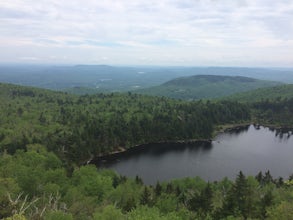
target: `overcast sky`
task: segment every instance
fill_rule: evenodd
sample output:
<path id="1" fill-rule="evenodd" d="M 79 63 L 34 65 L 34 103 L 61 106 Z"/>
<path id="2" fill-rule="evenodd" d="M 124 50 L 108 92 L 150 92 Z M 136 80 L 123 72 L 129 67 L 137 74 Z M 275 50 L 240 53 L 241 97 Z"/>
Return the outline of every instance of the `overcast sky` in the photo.
<path id="1" fill-rule="evenodd" d="M 0 0 L 0 62 L 27 63 L 90 64 L 132 65 L 166 65 L 191 66 L 293 66 L 293 0 L 3 0 L 2 0 Z"/>

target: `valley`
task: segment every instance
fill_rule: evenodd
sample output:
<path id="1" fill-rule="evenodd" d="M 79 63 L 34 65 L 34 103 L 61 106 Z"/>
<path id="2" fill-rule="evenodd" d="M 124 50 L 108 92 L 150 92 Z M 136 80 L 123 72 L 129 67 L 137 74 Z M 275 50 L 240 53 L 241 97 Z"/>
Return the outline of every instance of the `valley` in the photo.
<path id="1" fill-rule="evenodd" d="M 194 98 L 163 97 L 168 95 L 159 93 L 153 96 L 138 94 L 134 91 L 112 92 L 88 94 L 71 92 L 65 92 L 12 84 L 0 83 L 0 153 L 0 218 L 8 220 L 12 218 L 29 219 L 143 219 L 146 215 L 156 219 L 235 219 L 240 218 L 271 219 L 284 215 L 283 211 L 291 208 L 292 180 L 290 159 L 292 140 L 293 108 L 292 85 L 243 77 L 213 76 L 204 76 L 191 76 L 191 80 L 174 79 L 177 85 L 190 83 L 195 90 L 204 85 L 210 93 L 215 91 L 220 97 L 214 95 L 202 96 L 199 101 Z M 268 125 L 272 128 L 286 128 L 284 132 L 259 126 L 250 126 L 243 130 L 232 127 L 250 123 Z M 234 85 L 238 81 L 251 90 L 239 94 L 240 85 Z M 230 85 L 230 89 L 224 94 L 219 92 L 225 87 L 220 88 L 220 83 Z M 102 163 L 88 164 L 99 158 L 106 158 L 111 155 L 112 161 L 103 159 Z M 216 136 L 215 133 L 228 127 L 232 128 Z M 229 96 L 233 86 L 239 92 Z M 92 91 L 91 87 L 84 87 L 83 90 Z M 277 165 L 280 160 L 284 160 L 282 166 Z M 215 85 L 206 81 L 221 82 Z M 123 150 L 123 158 L 118 155 Z M 246 83 L 256 84 L 250 87 Z M 239 200 L 238 193 L 243 195 Z"/>

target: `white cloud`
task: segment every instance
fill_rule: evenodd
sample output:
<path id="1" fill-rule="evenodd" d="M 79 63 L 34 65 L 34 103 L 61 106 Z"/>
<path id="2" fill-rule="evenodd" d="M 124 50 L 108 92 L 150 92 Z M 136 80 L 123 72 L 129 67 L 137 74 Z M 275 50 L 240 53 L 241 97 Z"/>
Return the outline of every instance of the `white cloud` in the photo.
<path id="1" fill-rule="evenodd" d="M 151 64 L 174 64 L 178 63 L 188 65 L 263 65 L 268 63 L 272 65 L 293 65 L 293 55 L 288 51 L 293 51 L 293 1 L 285 0 L 169 0 L 156 1 L 152 0 L 147 1 L 133 0 L 89 0 L 85 1 L 77 0 L 53 0 L 49 1 L 41 0 L 37 1 L 29 0 L 12 0 L 0 2 L 0 60 L 11 61 L 17 57 L 39 57 L 39 62 L 46 62 L 46 58 L 62 62 L 80 63 L 103 62 L 114 64 Z M 99 59 L 106 56 L 108 59 Z"/>

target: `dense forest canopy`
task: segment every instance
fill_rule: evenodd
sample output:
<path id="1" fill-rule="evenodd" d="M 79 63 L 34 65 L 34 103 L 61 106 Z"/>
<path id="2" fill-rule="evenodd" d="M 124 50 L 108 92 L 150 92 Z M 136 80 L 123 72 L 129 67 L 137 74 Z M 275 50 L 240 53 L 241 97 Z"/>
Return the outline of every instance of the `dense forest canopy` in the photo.
<path id="1" fill-rule="evenodd" d="M 1 150 L 12 153 L 20 148 L 25 149 L 27 144 L 43 144 L 50 150 L 62 155 L 71 161 L 80 162 L 93 156 L 113 151 L 120 147 L 127 148 L 140 144 L 170 140 L 211 138 L 215 125 L 246 121 L 250 119 L 250 111 L 247 106 L 233 101 L 207 102 L 183 102 L 160 97 L 151 97 L 129 93 L 125 94 L 103 94 L 78 96 L 27 87 L 0 84 L 1 110 L 1 140 L 0 144 Z"/>
<path id="2" fill-rule="evenodd" d="M 120 176 L 109 170 L 98 170 L 92 164 L 76 168 L 69 175 L 59 159 L 52 152 L 48 152 L 43 146 L 35 144 L 28 146 L 27 151 L 19 150 L 13 155 L 5 154 L 0 154 L 0 218 L 7 220 L 37 220 L 41 219 L 50 220 L 71 220 L 75 219 L 90 220 L 170 220 L 201 220 L 220 219 L 227 220 L 254 219 L 285 220 L 293 218 L 292 206 L 293 194 L 293 177 L 285 181 L 281 178 L 275 179 L 268 172 L 246 177 L 241 171 L 234 182 L 225 178 L 219 182 L 207 183 L 198 177 L 176 180 L 166 183 L 158 183 L 153 186 L 144 185 L 140 178 L 130 179 Z"/>
<path id="3" fill-rule="evenodd" d="M 293 0 L 98 0 L 0 0 L 0 220 L 293 220 L 293 133 Z"/>
<path id="4" fill-rule="evenodd" d="M 241 103 L 246 103 L 252 111 L 253 121 L 263 124 L 272 125 L 276 125 L 289 128 L 292 128 L 293 122 L 293 84 L 286 84 L 288 85 L 283 85 L 272 87 L 258 89 L 233 95 L 219 99 L 220 100 L 224 100 L 237 101 Z"/>
<path id="5" fill-rule="evenodd" d="M 142 94 L 161 96 L 169 97 L 178 99 L 191 100 L 208 99 L 221 97 L 226 96 L 237 93 L 253 90 L 258 88 L 269 87 L 279 85 L 283 83 L 272 81 L 268 81 L 251 78 L 247 77 L 239 76 L 232 76 L 210 75 L 193 75 L 195 76 L 190 76 L 173 79 L 160 85 L 135 91 L 136 92 Z"/>
<path id="6" fill-rule="evenodd" d="M 0 150 L 0 218 L 8 220 L 17 219 L 21 220 L 30 219 L 60 219 L 64 220 L 79 219 L 153 219 L 264 219 L 292 219 L 293 177 L 285 181 L 281 178 L 275 179 L 268 172 L 259 174 L 255 177 L 246 177 L 241 171 L 234 181 L 226 179 L 209 184 L 197 177 L 171 181 L 167 183 L 158 183 L 154 186 L 145 186 L 140 178 L 129 179 L 108 170 L 98 170 L 93 165 L 79 166 L 92 157 L 112 152 L 118 149 L 131 147 L 144 143 L 184 139 L 204 139 L 211 138 L 217 126 L 251 121 L 292 127 L 293 117 L 293 98 L 278 98 L 246 104 L 228 100 L 187 102 L 160 97 L 153 97 L 129 93 L 125 94 L 114 93 L 78 96 L 46 90 L 0 83 Z"/>
<path id="7" fill-rule="evenodd" d="M 253 102 L 257 102 L 266 100 L 270 101 L 269 100 L 273 101 L 277 99 L 280 100 L 280 99 L 289 98 L 287 99 L 293 98 L 293 84 L 287 84 L 283 85 L 264 88 L 260 88 L 255 90 L 235 94 L 228 97 L 222 98 L 223 99 L 236 100 L 242 102 L 249 102 L 249 103 Z"/>

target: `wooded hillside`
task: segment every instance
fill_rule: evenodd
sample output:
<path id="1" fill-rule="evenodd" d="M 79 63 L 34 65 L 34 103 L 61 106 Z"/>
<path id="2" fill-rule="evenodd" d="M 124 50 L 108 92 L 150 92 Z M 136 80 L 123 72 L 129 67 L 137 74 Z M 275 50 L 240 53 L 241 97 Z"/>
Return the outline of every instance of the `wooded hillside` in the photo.
<path id="1" fill-rule="evenodd" d="M 187 100 L 191 100 L 208 99 L 221 97 L 226 96 L 233 94 L 265 87 L 280 85 L 282 83 L 278 82 L 261 80 L 240 76 L 231 76 L 209 75 L 196 75 L 194 76 L 182 77 L 174 79 L 162 84 L 163 85 L 143 89 L 135 91 L 139 93 L 144 94 L 169 97 L 179 99 Z"/>
<path id="2" fill-rule="evenodd" d="M 239 122 L 250 119 L 250 110 L 246 105 L 231 101 L 211 102 L 185 102 L 172 100 L 165 98 L 152 97 L 134 94 L 103 94 L 79 96 L 28 87 L 24 87 L 5 84 L 0 84 L 1 117 L 0 144 L 1 151 L 13 153 L 18 149 L 26 149 L 27 144 L 43 144 L 47 149 L 56 153 L 62 158 L 79 163 L 94 156 L 114 151 L 120 147 L 127 148 L 141 144 L 169 140 L 194 139 L 211 138 L 214 126 L 219 124 Z"/>

